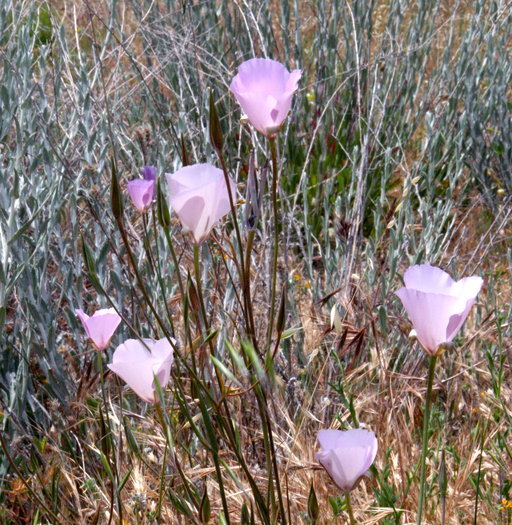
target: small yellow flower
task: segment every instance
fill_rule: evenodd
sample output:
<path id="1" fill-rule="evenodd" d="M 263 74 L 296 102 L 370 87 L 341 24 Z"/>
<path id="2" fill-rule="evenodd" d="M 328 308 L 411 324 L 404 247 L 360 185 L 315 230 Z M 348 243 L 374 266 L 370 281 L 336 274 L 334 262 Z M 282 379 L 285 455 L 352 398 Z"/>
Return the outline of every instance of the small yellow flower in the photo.
<path id="1" fill-rule="evenodd" d="M 512 500 L 508 500 L 504 498 L 503 498 L 501 502 L 500 511 L 503 511 L 512 508 Z"/>

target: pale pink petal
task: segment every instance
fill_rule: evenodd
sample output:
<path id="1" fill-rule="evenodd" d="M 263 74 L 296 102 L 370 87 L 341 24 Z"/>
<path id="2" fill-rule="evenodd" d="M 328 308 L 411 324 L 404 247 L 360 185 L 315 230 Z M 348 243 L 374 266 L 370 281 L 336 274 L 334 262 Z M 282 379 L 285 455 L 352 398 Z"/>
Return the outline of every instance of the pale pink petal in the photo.
<path id="1" fill-rule="evenodd" d="M 167 360 L 162 362 L 157 361 L 153 363 L 152 371 L 154 376 L 156 376 L 161 388 L 164 388 L 167 384 L 169 380 L 170 376 L 170 372 L 173 360 L 171 358 Z M 152 389 L 156 392 L 154 377 L 153 378 L 152 385 Z"/>
<path id="2" fill-rule="evenodd" d="M 411 267 L 404 273 L 404 281 L 406 289 L 412 289 L 428 293 L 434 293 L 446 295 L 452 295 L 451 288 L 453 286 L 454 282 L 450 275 L 439 268 L 428 265 L 416 265 Z"/>
<path id="3" fill-rule="evenodd" d="M 337 448 L 340 442 L 342 435 L 342 431 L 331 429 L 321 429 L 318 434 L 318 440 L 322 449 L 327 450 Z"/>
<path id="4" fill-rule="evenodd" d="M 143 361 L 139 361 L 125 362 L 125 361 L 108 364 L 107 366 L 127 383 L 129 387 L 145 401 L 149 403 L 155 403 L 153 385 L 153 369 L 150 361 L 145 360 Z"/>
<path id="5" fill-rule="evenodd" d="M 151 352 L 149 351 L 149 347 L 154 341 L 150 339 L 142 339 L 143 343 L 137 339 L 129 339 L 118 346 L 114 352 L 112 359 L 113 363 L 116 364 L 123 362 L 128 362 L 145 361 L 151 357 Z"/>
<path id="6" fill-rule="evenodd" d="M 452 295 L 465 298 L 468 300 L 476 298 L 481 289 L 483 285 L 483 279 L 478 276 L 470 276 L 462 279 L 454 283 L 452 287 Z"/>
<path id="7" fill-rule="evenodd" d="M 85 330 L 88 337 L 89 338 L 91 338 L 88 326 L 88 321 L 89 317 L 83 310 L 79 309 L 75 309 L 76 314 L 80 320 Z"/>
<path id="8" fill-rule="evenodd" d="M 281 125 L 287 116 L 291 108 L 293 94 L 297 90 L 299 81 L 301 77 L 301 70 L 294 70 L 290 75 L 286 84 L 285 91 L 278 99 L 274 110 L 271 115 L 275 126 Z"/>
<path id="9" fill-rule="evenodd" d="M 173 345 L 176 342 L 171 338 L 172 344 L 167 338 L 163 338 L 156 341 L 148 340 L 152 342 L 151 349 L 151 353 L 153 357 L 163 362 L 173 358 Z"/>
<path id="10" fill-rule="evenodd" d="M 284 118 L 280 122 L 276 121 L 279 114 L 278 101 L 275 97 L 260 93 L 242 93 L 237 95 L 237 99 L 247 117 L 255 128 L 265 136 L 268 129 L 273 128 L 281 124 Z"/>
<path id="11" fill-rule="evenodd" d="M 291 106 L 292 98 L 290 97 L 284 97 L 276 102 L 275 108 L 271 111 L 270 116 L 272 120 L 273 126 L 275 128 L 279 127 L 286 118 L 290 110 Z M 271 129 L 270 125 L 268 129 Z"/>
<path id="12" fill-rule="evenodd" d="M 353 485 L 345 474 L 342 464 L 333 449 L 328 451 L 321 451 L 315 454 L 315 457 L 324 468 L 337 486 L 344 492 L 350 490 Z"/>
<path id="13" fill-rule="evenodd" d="M 222 171 L 209 163 L 199 163 L 184 167 L 171 174 L 166 174 L 167 179 L 171 196 L 176 193 L 180 193 L 186 189 L 193 189 L 204 186 L 208 184 L 219 175 L 219 171 L 223 175 Z"/>
<path id="14" fill-rule="evenodd" d="M 341 448 L 318 453 L 317 458 L 322 465 L 328 472 L 336 484 L 341 490 L 346 491 L 351 490 L 356 482 L 369 469 L 368 460 L 368 451 L 364 448 Z"/>
<path id="15" fill-rule="evenodd" d="M 211 212 L 215 223 L 221 219 L 231 211 L 231 207 L 229 198 L 229 194 L 226 185 L 224 176 L 222 173 L 222 178 L 216 183 L 215 187 L 211 190 L 215 192 L 215 200 L 212 200 Z M 236 186 L 233 180 L 229 179 L 231 194 L 234 203 L 236 203 Z"/>
<path id="16" fill-rule="evenodd" d="M 298 89 L 298 85 L 300 80 L 302 76 L 302 71 L 298 69 L 294 69 L 290 74 L 286 82 L 285 89 L 285 93 L 291 95 Z"/>
<path id="17" fill-rule="evenodd" d="M 121 320 L 119 316 L 115 313 L 113 314 L 107 314 L 99 316 L 94 316 L 90 318 L 88 323 L 90 336 L 98 349 L 101 350 L 105 349 L 108 345 L 112 336 Z"/>
<path id="18" fill-rule="evenodd" d="M 471 308 L 475 302 L 476 299 L 472 298 L 467 301 L 464 310 L 460 313 L 452 315 L 449 320 L 446 331 L 446 342 L 451 342 L 455 336 L 462 326 L 469 314 Z"/>
<path id="19" fill-rule="evenodd" d="M 186 195 L 183 195 L 176 199 L 175 203 L 177 204 L 183 201 L 182 207 L 176 206 L 175 210 L 180 220 L 186 231 L 191 231 L 196 241 L 205 233 L 206 225 L 208 219 L 208 215 L 204 213 L 206 203 L 203 197 L 199 196 L 190 196 L 188 199 Z"/>
<path id="20" fill-rule="evenodd" d="M 286 90 L 287 82 L 290 74 L 282 64 L 272 59 L 260 58 L 255 58 L 243 62 L 238 68 L 238 73 L 232 81 L 232 90 L 236 90 L 237 93 L 248 92 L 273 95 L 276 99 Z"/>

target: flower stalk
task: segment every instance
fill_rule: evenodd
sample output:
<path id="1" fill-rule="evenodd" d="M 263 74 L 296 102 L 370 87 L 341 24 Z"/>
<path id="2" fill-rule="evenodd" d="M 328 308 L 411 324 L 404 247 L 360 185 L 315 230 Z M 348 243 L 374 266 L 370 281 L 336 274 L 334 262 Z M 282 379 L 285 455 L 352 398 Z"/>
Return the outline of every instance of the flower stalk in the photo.
<path id="1" fill-rule="evenodd" d="M 274 237 L 272 268 L 272 275 L 270 301 L 270 307 L 269 324 L 267 336 L 267 347 L 270 349 L 272 338 L 274 319 L 277 281 L 277 273 L 278 253 L 279 243 L 278 220 L 277 187 L 278 172 L 276 140 L 274 136 L 269 137 L 269 144 L 272 162 L 272 187 L 271 191 L 272 195 L 273 217 Z"/>
<path id="2" fill-rule="evenodd" d="M 427 389 L 424 414 L 422 442 L 422 449 L 420 461 L 420 488 L 417 518 L 417 525 L 421 525 L 422 521 L 422 517 L 425 498 L 425 473 L 426 459 L 428 447 L 428 442 L 429 424 L 431 405 L 431 397 L 434 375 L 435 367 L 437 359 L 437 355 L 430 356 L 429 369 L 427 383 Z"/>
<path id="3" fill-rule="evenodd" d="M 351 496 L 350 492 L 346 492 L 346 502 L 347 510 L 349 517 L 350 525 L 356 525 L 356 522 L 354 516 L 351 500 Z"/>

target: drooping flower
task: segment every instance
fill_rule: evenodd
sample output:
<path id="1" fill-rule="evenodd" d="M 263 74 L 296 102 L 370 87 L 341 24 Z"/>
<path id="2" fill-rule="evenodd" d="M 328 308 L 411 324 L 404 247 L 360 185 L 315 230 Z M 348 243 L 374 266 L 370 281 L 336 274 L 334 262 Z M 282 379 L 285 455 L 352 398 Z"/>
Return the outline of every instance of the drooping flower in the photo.
<path id="1" fill-rule="evenodd" d="M 171 206 L 177 214 L 184 228 L 192 233 L 195 243 L 200 245 L 207 236 L 217 221 L 231 210 L 228 191 L 223 171 L 210 164 L 204 164 L 195 164 L 184 167 L 172 174 L 166 174 L 168 184 Z M 234 200 L 236 195 L 236 186 L 230 177 L 231 194 Z"/>
<path id="2" fill-rule="evenodd" d="M 455 281 L 445 272 L 439 268 L 428 265 L 417 265 L 409 268 L 404 275 L 405 287 L 398 290 L 396 294 L 402 302 L 410 318 L 419 341 L 425 350 L 431 355 L 435 355 L 441 345 L 452 341 L 466 319 L 473 304 L 483 284 L 482 278 L 474 276 Z"/>
<path id="3" fill-rule="evenodd" d="M 264 135 L 271 136 L 278 132 L 290 109 L 293 95 L 297 88 L 302 72 L 297 69 L 290 72 L 280 63 L 274 60 L 263 58 L 254 58 L 242 63 L 239 67 L 238 72 L 231 82 L 230 88 L 253 126 Z"/>
<path id="4" fill-rule="evenodd" d="M 360 479 L 369 469 L 376 457 L 378 445 L 375 433 L 359 428 L 345 431 L 329 429 L 320 430 L 318 436 L 321 449 L 315 456 L 341 491 L 346 492 L 351 491 Z"/>
<path id="5" fill-rule="evenodd" d="M 117 327 L 121 321 L 121 317 L 119 316 L 114 308 L 97 310 L 92 316 L 88 316 L 82 309 L 75 309 L 75 312 L 81 321 L 88 336 L 98 350 L 103 350 L 108 347 L 111 338 Z"/>
<path id="6" fill-rule="evenodd" d="M 145 401 L 149 403 L 156 403 L 156 389 L 154 379 L 156 377 L 162 389 L 168 384 L 173 358 L 173 348 L 167 337 L 159 340 L 145 339 L 129 339 L 117 347 L 113 355 L 112 362 L 106 366 L 120 377 Z"/>

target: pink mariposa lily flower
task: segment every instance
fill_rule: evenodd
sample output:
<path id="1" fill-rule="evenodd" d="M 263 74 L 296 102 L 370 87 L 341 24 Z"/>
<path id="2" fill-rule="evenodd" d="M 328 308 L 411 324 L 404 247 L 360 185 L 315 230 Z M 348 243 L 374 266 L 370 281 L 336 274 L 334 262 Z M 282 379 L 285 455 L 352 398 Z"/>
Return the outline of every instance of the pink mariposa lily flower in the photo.
<path id="1" fill-rule="evenodd" d="M 157 171 L 154 166 L 144 166 L 140 173 L 144 177 L 141 179 L 136 179 L 132 180 L 127 183 L 127 190 L 132 201 L 132 202 L 137 210 L 142 213 L 150 206 L 155 194 L 156 185 Z"/>
<path id="2" fill-rule="evenodd" d="M 142 213 L 150 206 L 154 195 L 155 187 L 155 181 L 140 179 L 135 179 L 127 182 L 127 189 L 133 204 L 138 211 Z"/>
<path id="3" fill-rule="evenodd" d="M 255 58 L 242 63 L 238 69 L 238 73 L 231 82 L 230 88 L 245 113 L 252 124 L 258 131 L 267 136 L 272 136 L 276 134 L 290 111 L 293 95 L 298 87 L 298 83 L 302 75 L 301 70 L 296 69 L 290 73 L 282 64 L 274 60 L 263 58 Z"/>
<path id="4" fill-rule="evenodd" d="M 111 338 L 116 329 L 121 321 L 121 317 L 119 316 L 114 308 L 97 310 L 92 316 L 88 316 L 82 309 L 76 309 L 75 312 L 82 323 L 89 338 L 93 343 L 97 350 L 101 351 L 108 347 Z"/>
<path id="5" fill-rule="evenodd" d="M 370 467 L 375 459 L 379 447 L 374 432 L 359 428 L 345 431 L 329 429 L 320 430 L 318 436 L 321 449 L 315 456 L 341 491 L 346 492 L 351 491 Z"/>
<path id="6" fill-rule="evenodd" d="M 107 367 L 120 377 L 147 403 L 156 403 L 156 389 L 154 380 L 156 376 L 162 389 L 166 386 L 170 378 L 170 372 L 173 361 L 173 350 L 172 345 L 175 341 L 170 342 L 166 337 L 160 340 L 144 339 L 129 339 L 117 347 L 113 355 L 112 362 Z"/>
<path id="7" fill-rule="evenodd" d="M 466 319 L 473 304 L 483 284 L 482 278 L 474 276 L 455 281 L 445 272 L 439 268 L 428 265 L 417 265 L 409 268 L 404 275 L 405 287 L 398 290 L 396 294 L 402 302 L 410 318 L 419 341 L 425 350 L 431 355 L 435 355 L 441 345 L 452 341 Z"/>
<path id="8" fill-rule="evenodd" d="M 230 201 L 224 174 L 221 170 L 210 164 L 205 163 L 186 166 L 172 174 L 166 174 L 168 184 L 171 206 L 178 216 L 185 230 L 191 232 L 196 246 L 202 243 L 216 223 L 230 211 Z M 231 196 L 236 200 L 236 186 L 230 177 Z"/>

